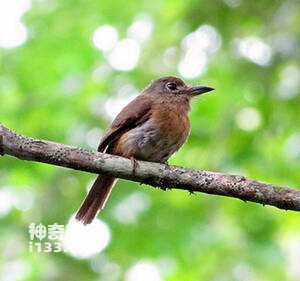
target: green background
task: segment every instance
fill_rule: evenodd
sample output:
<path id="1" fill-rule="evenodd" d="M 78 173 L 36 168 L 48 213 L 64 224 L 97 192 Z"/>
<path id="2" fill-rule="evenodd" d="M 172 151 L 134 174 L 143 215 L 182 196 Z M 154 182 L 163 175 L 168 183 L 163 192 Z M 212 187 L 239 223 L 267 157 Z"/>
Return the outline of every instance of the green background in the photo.
<path id="1" fill-rule="evenodd" d="M 21 134 L 96 150 L 98 140 L 110 121 L 104 106 L 112 106 L 107 101 L 119 101 L 118 89 L 125 85 L 141 90 L 153 79 L 167 75 L 180 76 L 189 83 L 213 86 L 217 90 L 192 103 L 190 137 L 182 149 L 170 160 L 170 164 L 215 171 L 234 173 L 280 185 L 295 187 L 300 186 L 300 115 L 299 111 L 300 99 L 300 6 L 299 1 L 249 1 L 237 0 L 215 1 L 126 1 L 122 0 L 100 1 L 61 1 L 34 1 L 22 18 L 28 33 L 28 38 L 24 44 L 15 48 L 0 48 L 0 122 Z M 109 244 L 101 253 L 85 259 L 79 259 L 67 253 L 30 253 L 28 249 L 29 238 L 28 227 L 30 223 L 57 224 L 65 225 L 79 206 L 86 193 L 86 186 L 96 177 L 90 174 L 38 163 L 20 161 L 7 155 L 0 158 L 0 195 L 9 194 L 12 201 L 10 205 L 2 198 L 9 206 L 7 211 L 0 213 L 0 280 L 144 280 L 148 281 L 175 280 L 253 281 L 258 280 L 300 280 L 300 218 L 298 213 L 228 198 L 203 194 L 190 195 L 184 191 L 164 191 L 122 180 L 118 182 L 105 209 L 98 217 L 109 226 L 111 237 Z M 111 67 L 108 60 L 109 52 L 103 52 L 94 46 L 92 36 L 97 27 L 110 24 L 119 32 L 119 40 L 126 39 L 128 28 L 142 13 L 152 20 L 153 28 L 150 38 L 140 44 L 141 52 L 137 65 L 131 71 L 119 71 Z M 187 79 L 178 72 L 178 65 L 184 56 L 183 38 L 205 24 L 213 27 L 222 42 L 216 51 L 206 50 L 207 60 L 206 70 L 192 79 Z M 241 49 L 247 38 L 256 38 L 253 43 L 262 42 L 271 58 L 260 64 L 245 55 Z M 115 212 L 125 201 L 129 204 L 127 212 L 134 212 L 132 219 L 119 220 Z M 142 277 L 138 278 L 132 273 L 134 268 L 142 268 Z M 258 54 L 260 45 L 256 45 L 252 54 Z"/>

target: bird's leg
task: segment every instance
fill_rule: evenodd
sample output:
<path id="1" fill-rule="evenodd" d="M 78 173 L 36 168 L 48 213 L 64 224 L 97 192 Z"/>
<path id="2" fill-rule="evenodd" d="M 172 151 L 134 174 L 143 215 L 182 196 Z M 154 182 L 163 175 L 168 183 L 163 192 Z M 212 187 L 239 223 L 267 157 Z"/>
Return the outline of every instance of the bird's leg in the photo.
<path id="1" fill-rule="evenodd" d="M 137 162 L 135 158 L 133 157 L 135 156 L 131 156 L 130 159 L 133 173 L 135 173 L 135 171 L 137 167 Z"/>
<path id="2" fill-rule="evenodd" d="M 161 160 L 159 163 L 166 165 L 166 168 L 169 168 L 168 160 Z"/>

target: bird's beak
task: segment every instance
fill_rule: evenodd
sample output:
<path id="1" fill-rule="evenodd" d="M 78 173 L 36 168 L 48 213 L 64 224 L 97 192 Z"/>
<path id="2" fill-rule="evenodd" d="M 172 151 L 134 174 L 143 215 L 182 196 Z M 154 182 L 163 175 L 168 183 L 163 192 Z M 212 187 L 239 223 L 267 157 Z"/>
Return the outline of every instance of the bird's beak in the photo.
<path id="1" fill-rule="evenodd" d="M 189 88 L 189 93 L 194 96 L 199 95 L 213 90 L 215 89 L 210 87 L 204 86 L 193 86 Z"/>

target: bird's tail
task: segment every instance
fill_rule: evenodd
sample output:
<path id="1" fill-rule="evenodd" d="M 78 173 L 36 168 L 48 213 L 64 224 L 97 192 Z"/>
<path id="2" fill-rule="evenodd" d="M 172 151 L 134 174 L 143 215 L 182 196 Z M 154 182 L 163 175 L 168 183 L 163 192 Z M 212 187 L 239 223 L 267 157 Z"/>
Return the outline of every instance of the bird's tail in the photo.
<path id="1" fill-rule="evenodd" d="M 112 177 L 103 175 L 99 175 L 95 181 L 79 210 L 77 211 L 76 218 L 78 221 L 82 221 L 84 225 L 91 223 L 97 214 L 97 212 L 103 209 L 106 202 L 115 183 L 117 179 Z"/>

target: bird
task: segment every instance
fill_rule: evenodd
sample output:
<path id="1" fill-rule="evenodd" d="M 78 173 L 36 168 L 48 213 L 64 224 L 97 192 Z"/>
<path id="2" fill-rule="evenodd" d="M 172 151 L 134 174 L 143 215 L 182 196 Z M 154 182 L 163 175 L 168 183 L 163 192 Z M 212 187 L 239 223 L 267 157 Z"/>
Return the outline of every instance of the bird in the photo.
<path id="1" fill-rule="evenodd" d="M 188 85 L 181 79 L 177 77 L 169 76 L 156 79 L 151 83 L 133 100 L 128 105 L 124 107 L 104 133 L 102 138 L 98 147 L 98 151 L 131 159 L 134 170 L 137 164 L 136 160 L 164 163 L 184 144 L 188 137 L 190 132 L 190 123 L 188 115 L 190 108 L 190 101 L 195 97 L 215 89 L 205 86 L 192 86 Z M 118 179 L 108 175 L 100 174 L 96 179 L 76 215 L 76 219 L 85 225 L 91 223 L 101 209 L 102 210 L 117 180 Z"/>

